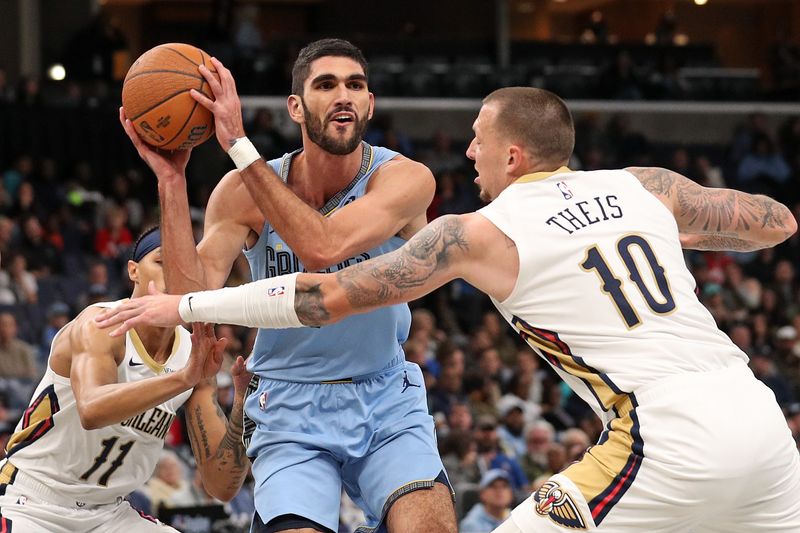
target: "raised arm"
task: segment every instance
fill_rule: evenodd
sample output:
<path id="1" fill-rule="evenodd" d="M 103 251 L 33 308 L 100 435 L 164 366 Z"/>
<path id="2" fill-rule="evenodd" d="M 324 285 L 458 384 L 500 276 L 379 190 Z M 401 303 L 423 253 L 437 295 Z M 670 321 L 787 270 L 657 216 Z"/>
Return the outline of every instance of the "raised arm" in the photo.
<path id="1" fill-rule="evenodd" d="M 432 174 L 424 165 L 402 157 L 398 157 L 380 168 L 371 178 L 367 194 L 335 212 L 332 216 L 323 216 L 290 190 L 262 158 L 256 158 L 238 173 L 259 212 L 288 244 L 309 272 L 317 271 L 366 251 L 393 236 L 412 223 L 413 231 L 425 225 L 425 211 L 433 197 L 435 184 Z M 236 140 L 245 136 L 241 113 L 241 106 L 232 74 L 215 57 L 212 62 L 219 76 L 218 80 L 206 67 L 200 66 L 199 71 L 206 79 L 215 97 L 213 101 L 197 91 L 192 90 L 192 96 L 202 105 L 214 113 L 216 136 L 221 147 L 229 153 Z"/>
<path id="2" fill-rule="evenodd" d="M 368 193 L 326 217 L 308 205 L 291 191 L 262 159 L 240 171 L 241 177 L 262 214 L 289 245 L 309 272 L 317 271 L 368 250 L 395 235 L 416 218 L 422 217 L 418 228 L 425 224 L 424 213 L 434 194 L 435 184 L 432 174 L 424 165 L 405 158 L 400 158 L 383 165 L 372 178 Z"/>
<path id="3" fill-rule="evenodd" d="M 626 169 L 640 181 L 642 185 L 670 209 L 676 219 L 684 248 L 707 250 L 751 251 L 774 246 L 784 241 L 797 231 L 797 223 L 789 208 L 765 195 L 755 195 L 729 189 L 703 187 L 682 175 L 667 169 L 652 167 L 631 167 Z"/>
<path id="4" fill-rule="evenodd" d="M 135 382 L 118 383 L 118 364 L 123 360 L 125 343 L 124 339 L 110 337 L 107 330 L 100 330 L 93 319 L 100 310 L 91 309 L 84 312 L 71 327 L 69 334 L 70 348 L 73 352 L 69 373 L 80 419 L 84 429 L 94 429 L 122 422 L 158 405 L 191 388 L 203 377 L 204 368 L 209 353 L 192 351 L 192 363 L 179 371 Z"/>
<path id="5" fill-rule="evenodd" d="M 250 230 L 242 202 L 252 202 L 244 186 L 237 188 L 235 180 L 223 178 L 212 194 L 207 208 L 203 241 L 196 248 L 191 221 L 185 172 L 191 150 L 180 150 L 165 152 L 154 149 L 141 140 L 130 122 L 120 107 L 120 122 L 139 155 L 157 176 L 161 216 L 161 229 L 164 260 L 164 273 L 167 290 L 173 294 L 183 294 L 190 291 L 223 286 L 233 263 L 240 252 Z"/>
<path id="6" fill-rule="evenodd" d="M 187 430 L 194 456 L 201 474 L 202 482 L 209 494 L 222 501 L 228 501 L 235 496 L 243 483 L 249 467 L 249 461 L 242 441 L 244 396 L 251 376 L 245 369 L 245 362 L 240 355 L 231 370 L 234 384 L 234 399 L 229 421 L 220 408 L 217 398 L 217 387 L 215 378 L 204 380 L 196 386 L 185 407 Z"/>

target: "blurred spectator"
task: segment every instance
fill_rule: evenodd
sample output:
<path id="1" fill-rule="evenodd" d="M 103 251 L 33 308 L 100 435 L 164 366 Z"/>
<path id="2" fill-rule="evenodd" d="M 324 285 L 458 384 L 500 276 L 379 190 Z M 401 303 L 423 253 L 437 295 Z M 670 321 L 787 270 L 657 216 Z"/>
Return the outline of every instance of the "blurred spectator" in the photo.
<path id="1" fill-rule="evenodd" d="M 557 431 L 561 431 L 574 426 L 576 422 L 573 418 L 564 408 L 562 402 L 563 398 L 562 385 L 563 381 L 553 381 L 546 385 L 542 405 L 542 418 L 552 424 Z"/>
<path id="2" fill-rule="evenodd" d="M 466 484 L 478 483 L 481 475 L 477 460 L 477 444 L 473 438 L 472 431 L 451 430 L 445 437 L 440 440 L 440 454 L 451 484 L 455 487 Z"/>
<path id="3" fill-rule="evenodd" d="M 497 468 L 504 470 L 508 473 L 515 495 L 521 496 L 527 492 L 528 486 L 528 480 L 518 461 L 511 456 L 502 447 L 497 431 L 497 420 L 491 417 L 481 417 L 478 421 L 474 434 L 478 454 L 477 463 L 482 473 Z"/>
<path id="4" fill-rule="evenodd" d="M 435 176 L 455 170 L 466 164 L 464 152 L 453 147 L 452 137 L 443 129 L 437 129 L 433 135 L 431 148 L 423 153 L 420 158 L 420 162 L 424 163 L 431 171 Z"/>
<path id="5" fill-rule="evenodd" d="M 268 160 L 279 157 L 289 150 L 289 146 L 287 141 L 274 125 L 273 113 L 269 109 L 263 108 L 259 108 L 256 112 L 251 123 L 247 127 L 248 136 L 256 147 L 261 155 Z"/>
<path id="6" fill-rule="evenodd" d="M 483 318 L 482 325 L 490 337 L 493 346 L 496 350 L 503 364 L 507 366 L 514 366 L 517 349 L 509 334 L 509 330 L 505 322 L 498 313 L 491 311 L 484 313 Z"/>
<path id="7" fill-rule="evenodd" d="M 590 446 L 591 442 L 587 434 L 581 428 L 571 428 L 562 433 L 560 440 L 566 451 L 566 462 L 578 461 Z"/>
<path id="8" fill-rule="evenodd" d="M 138 233 L 142 228 L 144 217 L 144 208 L 141 201 L 138 196 L 131 193 L 131 183 L 129 178 L 124 174 L 118 173 L 112 178 L 111 187 L 111 195 L 103 202 L 99 208 L 101 212 L 107 212 L 108 209 L 114 209 L 121 206 L 127 217 L 126 221 L 129 228 Z"/>
<path id="9" fill-rule="evenodd" d="M 6 170 L 3 175 L 3 187 L 9 198 L 13 199 L 17 198 L 18 189 L 22 182 L 33 180 L 34 165 L 33 160 L 30 154 L 24 153 L 17 157 L 13 167 Z"/>
<path id="10" fill-rule="evenodd" d="M 701 185 L 709 187 L 725 188 L 726 184 L 720 167 L 713 165 L 708 157 L 704 155 L 698 155 L 695 160 L 696 176 L 688 175 L 686 176 L 695 179 Z"/>
<path id="11" fill-rule="evenodd" d="M 149 497 L 154 511 L 158 512 L 159 507 L 181 507 L 194 505 L 190 486 L 186 479 L 183 463 L 176 453 L 166 448 L 162 452 L 152 477 L 145 486 L 145 493 Z"/>
<path id="12" fill-rule="evenodd" d="M 26 180 L 20 183 L 12 206 L 8 213 L 8 215 L 16 219 L 22 219 L 28 216 L 35 216 L 41 220 L 46 216 L 44 207 L 38 200 L 32 182 Z"/>
<path id="13" fill-rule="evenodd" d="M 525 418 L 524 412 L 525 406 L 525 402 L 513 395 L 506 395 L 501 398 L 498 403 L 498 411 L 500 423 L 497 432 L 503 449 L 508 451 L 510 455 L 516 458 L 520 458 L 524 455 L 526 447 L 525 434 L 524 436 Z"/>
<path id="14" fill-rule="evenodd" d="M 372 145 L 382 146 L 399 152 L 408 157 L 414 157 L 414 152 L 412 144 L 408 136 L 397 129 L 394 124 L 394 116 L 390 114 L 376 114 L 370 122 L 364 137 L 364 141 Z"/>
<path id="15" fill-rule="evenodd" d="M 12 219 L 4 215 L 0 215 L 0 254 L 6 256 L 10 251 L 18 232 L 18 227 Z"/>
<path id="16" fill-rule="evenodd" d="M 511 485 L 512 480 L 507 472 L 501 469 L 493 469 L 488 471 L 482 476 L 479 486 L 479 493 L 480 503 L 475 504 L 460 523 L 459 528 L 460 533 L 492 533 L 509 515 L 514 498 Z"/>
<path id="17" fill-rule="evenodd" d="M 61 263 L 58 251 L 48 240 L 43 227 L 39 218 L 35 216 L 29 216 L 22 221 L 22 229 L 23 233 L 20 245 L 21 250 L 27 261 L 28 268 L 32 273 L 38 277 L 43 277 L 55 273 L 61 272 Z"/>
<path id="18" fill-rule="evenodd" d="M 529 479 L 535 479 L 548 473 L 548 461 L 547 452 L 550 448 L 551 444 L 555 442 L 555 431 L 553 427 L 550 423 L 543 420 L 540 420 L 533 423 L 526 428 L 526 450 L 520 461 L 521 466 Z"/>
<path id="19" fill-rule="evenodd" d="M 127 225 L 127 215 L 124 209 L 115 204 L 108 207 L 105 212 L 105 221 L 104 226 L 97 231 L 95 238 L 95 250 L 100 256 L 117 262 L 126 257 L 128 250 L 133 243 L 133 237 Z"/>
<path id="20" fill-rule="evenodd" d="M 778 404 L 784 407 L 795 401 L 794 395 L 787 381 L 779 374 L 774 361 L 769 355 L 763 354 L 755 354 L 750 361 L 750 366 L 755 376 L 771 389 Z"/>
<path id="21" fill-rule="evenodd" d="M 788 164 L 781 154 L 777 151 L 772 140 L 766 135 L 758 135 L 753 138 L 752 150 L 746 153 L 739 164 L 737 173 L 738 185 L 742 190 L 754 192 L 763 192 L 775 194 L 789 179 L 791 170 Z"/>
<path id="22" fill-rule="evenodd" d="M 48 306 L 46 316 L 47 322 L 43 330 L 39 350 L 39 361 L 41 366 L 46 366 L 52 342 L 57 332 L 70 321 L 70 311 L 69 306 L 65 303 L 60 301 L 56 301 Z"/>
<path id="23" fill-rule="evenodd" d="M 10 283 L 10 287 L 14 294 L 15 302 L 19 304 L 35 304 L 38 300 L 38 284 L 36 278 L 31 272 L 27 270 L 27 261 L 24 255 L 18 253 L 12 254 L 8 261 L 8 275 Z"/>
<path id="24" fill-rule="evenodd" d="M 529 388 L 526 396 L 519 395 L 533 404 L 538 404 L 541 402 L 543 387 L 543 380 L 545 373 L 541 368 L 541 363 L 539 357 L 527 346 L 522 346 L 517 352 L 516 361 L 517 365 L 514 374 L 523 378 L 528 377 Z"/>
<path id="25" fill-rule="evenodd" d="M 18 338 L 18 325 L 15 316 L 9 312 L 1 312 L 0 317 L 0 378 L 18 378 L 33 381 L 39 380 L 40 375 L 36 363 L 35 348 Z M 25 403 L 29 398 L 24 398 Z"/>

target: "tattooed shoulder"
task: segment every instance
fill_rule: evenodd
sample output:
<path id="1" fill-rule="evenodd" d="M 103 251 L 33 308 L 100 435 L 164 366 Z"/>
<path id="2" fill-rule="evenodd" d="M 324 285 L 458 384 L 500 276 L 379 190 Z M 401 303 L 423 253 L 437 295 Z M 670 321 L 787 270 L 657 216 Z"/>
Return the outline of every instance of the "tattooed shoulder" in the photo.
<path id="1" fill-rule="evenodd" d="M 647 190 L 656 195 L 662 195 L 667 197 L 671 196 L 672 189 L 675 179 L 675 173 L 667 169 L 655 167 L 629 167 L 624 169 L 634 175 L 642 184 Z"/>

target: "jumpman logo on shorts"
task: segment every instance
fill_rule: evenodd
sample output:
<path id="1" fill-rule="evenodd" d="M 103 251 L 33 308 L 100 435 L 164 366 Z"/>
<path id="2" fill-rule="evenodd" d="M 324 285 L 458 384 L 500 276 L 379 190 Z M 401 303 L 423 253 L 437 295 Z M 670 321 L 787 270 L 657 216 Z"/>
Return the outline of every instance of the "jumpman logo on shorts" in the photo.
<path id="1" fill-rule="evenodd" d="M 411 383 L 408 378 L 407 373 L 408 372 L 404 371 L 403 385 L 403 389 L 401 393 L 404 393 L 410 387 L 420 387 L 420 385 L 418 384 Z"/>

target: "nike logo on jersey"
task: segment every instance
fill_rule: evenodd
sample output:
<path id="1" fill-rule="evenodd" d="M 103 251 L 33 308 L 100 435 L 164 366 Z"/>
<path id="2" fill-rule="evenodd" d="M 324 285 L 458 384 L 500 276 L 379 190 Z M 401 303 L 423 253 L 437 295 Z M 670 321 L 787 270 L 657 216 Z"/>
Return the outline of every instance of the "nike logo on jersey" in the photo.
<path id="1" fill-rule="evenodd" d="M 128 364 L 130 365 L 128 366 L 135 367 L 142 366 L 145 364 L 143 363 L 136 363 L 131 359 Z"/>

